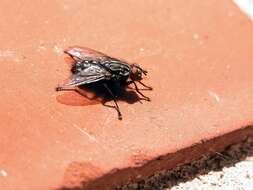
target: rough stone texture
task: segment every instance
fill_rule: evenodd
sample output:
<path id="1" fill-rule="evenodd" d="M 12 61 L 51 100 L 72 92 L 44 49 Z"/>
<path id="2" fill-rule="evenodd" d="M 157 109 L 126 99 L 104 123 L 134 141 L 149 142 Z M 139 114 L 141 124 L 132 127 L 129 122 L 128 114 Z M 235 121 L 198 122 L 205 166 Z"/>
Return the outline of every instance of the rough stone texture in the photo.
<path id="1" fill-rule="evenodd" d="M 220 1 L 216 0 L 204 1 L 129 1 L 68 1 L 12 1 L 2 0 L 0 8 L 0 79 L 1 83 L 0 112 L 1 123 L 0 134 L 0 181 L 1 189 L 9 190 L 16 189 L 24 190 L 31 189 L 39 190 L 90 187 L 102 189 L 141 178 L 160 169 L 167 169 L 220 149 L 227 145 L 241 140 L 252 134 L 252 128 L 240 129 L 252 125 L 253 101 L 252 69 L 253 26 L 250 20 L 229 0 Z M 73 92 L 55 93 L 54 87 L 69 75 L 69 67 L 61 50 L 72 45 L 80 45 L 99 50 L 115 57 L 138 63 L 149 71 L 148 77 L 144 80 L 145 84 L 153 86 L 154 91 L 143 91 L 153 101 L 140 103 L 134 92 L 128 92 L 118 101 L 124 118 L 118 122 L 115 110 L 102 106 L 98 101 L 94 103 L 86 98 Z M 220 137 L 215 140 L 205 143 L 207 140 Z"/>
<path id="2" fill-rule="evenodd" d="M 151 176 L 137 183 L 128 184 L 116 189 L 118 190 L 137 190 L 141 189 L 148 190 L 198 190 L 206 189 L 211 190 L 222 190 L 226 189 L 237 190 L 251 190 L 253 186 L 253 138 L 248 138 L 247 140 L 231 146 L 226 147 L 222 152 L 216 152 L 208 156 L 204 155 L 199 159 L 192 162 L 177 167 L 172 170 L 167 171 L 165 170 L 158 172 Z"/>

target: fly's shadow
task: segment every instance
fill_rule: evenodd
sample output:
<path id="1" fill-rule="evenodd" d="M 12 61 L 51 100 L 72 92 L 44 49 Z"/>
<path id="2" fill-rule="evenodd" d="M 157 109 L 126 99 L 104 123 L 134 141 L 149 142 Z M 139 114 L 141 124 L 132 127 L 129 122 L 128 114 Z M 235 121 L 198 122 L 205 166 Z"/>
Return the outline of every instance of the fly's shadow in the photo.
<path id="1" fill-rule="evenodd" d="M 65 90 L 65 92 L 61 94 L 56 97 L 57 101 L 63 104 L 73 106 L 85 106 L 99 104 L 103 104 L 103 105 L 108 107 L 115 108 L 114 106 L 109 104 L 109 102 L 113 101 L 113 98 L 111 94 L 105 88 L 102 82 L 94 84 L 89 84 L 78 87 L 79 88 Z M 133 104 L 137 102 L 141 103 L 146 100 L 146 99 L 139 96 L 136 92 L 133 86 L 120 86 L 117 84 L 109 83 L 110 89 L 114 96 L 116 101 L 120 101 L 125 102 L 129 104 Z M 137 89 L 140 91 L 145 90 L 149 90 L 146 88 L 142 88 L 144 89 Z"/>

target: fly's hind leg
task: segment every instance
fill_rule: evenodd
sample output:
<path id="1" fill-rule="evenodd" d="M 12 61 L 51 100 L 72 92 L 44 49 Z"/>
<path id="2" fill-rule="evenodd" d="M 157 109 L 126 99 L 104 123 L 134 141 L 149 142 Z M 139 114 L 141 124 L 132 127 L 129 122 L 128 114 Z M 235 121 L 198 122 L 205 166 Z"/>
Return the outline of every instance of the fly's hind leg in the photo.
<path id="1" fill-rule="evenodd" d="M 73 91 L 90 100 L 93 100 L 97 98 L 96 94 L 94 97 L 90 97 L 88 96 L 79 88 L 68 86 L 58 86 L 54 89 L 57 91 Z"/>
<path id="2" fill-rule="evenodd" d="M 60 85 L 56 87 L 55 90 L 58 91 L 74 91 L 77 89 L 75 87 L 67 86 L 60 86 Z"/>
<path id="3" fill-rule="evenodd" d="M 103 83 L 104 86 L 111 96 L 112 97 L 115 104 L 114 108 L 115 108 L 118 114 L 118 119 L 121 120 L 122 120 L 122 115 L 120 111 L 119 107 L 117 103 L 115 95 L 113 93 L 106 83 Z"/>

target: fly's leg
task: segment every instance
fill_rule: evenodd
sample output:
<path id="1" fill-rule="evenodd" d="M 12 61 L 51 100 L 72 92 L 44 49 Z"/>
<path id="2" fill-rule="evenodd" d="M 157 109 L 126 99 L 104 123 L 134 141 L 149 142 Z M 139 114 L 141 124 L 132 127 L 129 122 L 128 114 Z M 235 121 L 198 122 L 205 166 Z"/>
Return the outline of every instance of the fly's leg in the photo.
<path id="1" fill-rule="evenodd" d="M 149 86 L 146 85 L 140 81 L 135 81 L 139 83 L 144 87 L 146 88 L 140 89 L 138 88 L 139 91 L 152 90 L 153 90 L 153 88 Z M 127 85 L 129 85 L 135 82 L 132 80 L 130 82 L 129 80 L 126 84 Z"/>
<path id="2" fill-rule="evenodd" d="M 97 98 L 97 96 L 92 97 L 92 98 L 87 96 L 87 95 L 78 88 L 72 87 L 58 86 L 54 89 L 57 91 L 74 91 L 81 95 L 82 96 L 83 96 L 88 99 L 91 100 L 93 100 Z"/>
<path id="3" fill-rule="evenodd" d="M 141 92 L 140 91 L 137 86 L 135 82 L 133 80 L 133 83 L 138 94 L 139 94 L 144 98 L 146 99 L 144 100 L 150 101 L 150 98 L 146 96 Z"/>
<path id="4" fill-rule="evenodd" d="M 141 95 L 144 99 L 144 100 L 149 101 L 150 101 L 150 98 L 146 96 L 141 92 L 137 86 L 137 83 L 136 85 L 135 81 L 132 80 L 132 81 L 127 82 L 127 86 L 128 85 L 133 83 L 135 87 L 136 92 Z"/>
<path id="5" fill-rule="evenodd" d="M 115 96 L 106 83 L 103 84 L 104 86 L 111 96 L 112 97 L 115 104 L 114 108 L 117 110 L 118 115 L 118 119 L 121 120 L 122 120 L 122 115 L 120 111 L 119 107 L 117 103 L 116 98 Z"/>
<path id="6" fill-rule="evenodd" d="M 76 88 L 74 87 L 60 86 L 58 86 L 54 89 L 57 91 L 70 91 L 74 90 L 75 92 Z"/>
<path id="7" fill-rule="evenodd" d="M 149 86 L 146 85 L 140 81 L 137 82 L 139 83 L 143 86 L 147 88 L 147 89 L 144 90 L 153 90 L 153 88 Z"/>

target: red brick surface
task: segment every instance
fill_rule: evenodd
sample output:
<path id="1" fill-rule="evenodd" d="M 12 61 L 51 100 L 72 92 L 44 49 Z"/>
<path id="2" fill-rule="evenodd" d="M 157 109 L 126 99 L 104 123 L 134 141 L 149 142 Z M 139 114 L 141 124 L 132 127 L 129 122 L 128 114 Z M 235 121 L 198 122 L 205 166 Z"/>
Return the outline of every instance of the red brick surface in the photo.
<path id="1" fill-rule="evenodd" d="M 109 1 L 37 1 L 12 1 L 2 0 L 0 8 L 0 85 L 1 89 L 0 104 L 1 125 L 0 130 L 0 189 L 11 190 L 15 189 L 24 190 L 33 189 L 40 190 L 68 187 L 81 187 L 86 184 L 95 189 L 109 187 L 113 184 L 125 183 L 130 180 L 142 177 L 160 169 L 169 168 L 215 150 L 252 134 L 252 128 L 225 136 L 224 135 L 253 123 L 253 87 L 252 83 L 253 59 L 253 24 L 230 0 L 193 1 Z M 61 50 L 72 45 L 80 45 L 99 50 L 115 57 L 138 63 L 149 71 L 148 77 L 144 79 L 145 84 L 151 85 L 155 90 L 143 92 L 153 101 L 141 103 L 130 98 L 122 98 L 119 102 L 124 120 L 118 121 L 115 110 L 103 106 L 97 102 L 93 105 L 85 98 L 73 92 L 55 93 L 54 87 L 69 75 L 69 68 Z M 197 145 L 195 148 L 189 149 L 194 144 L 223 135 L 219 140 Z"/>

